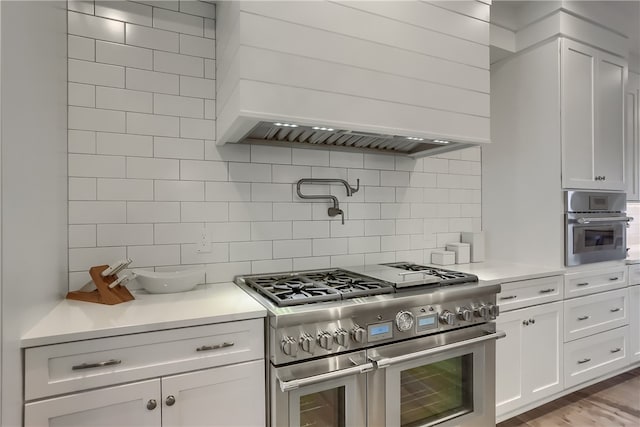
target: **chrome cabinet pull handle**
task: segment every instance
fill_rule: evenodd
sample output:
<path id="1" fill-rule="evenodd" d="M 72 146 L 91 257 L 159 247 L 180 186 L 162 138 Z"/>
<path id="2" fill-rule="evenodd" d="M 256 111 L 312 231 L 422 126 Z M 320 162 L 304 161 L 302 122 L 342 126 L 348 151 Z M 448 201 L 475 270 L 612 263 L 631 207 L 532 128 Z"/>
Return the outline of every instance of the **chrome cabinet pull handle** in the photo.
<path id="1" fill-rule="evenodd" d="M 154 399 L 150 399 L 147 403 L 146 408 L 149 410 L 154 410 L 157 406 L 157 401 Z"/>
<path id="2" fill-rule="evenodd" d="M 122 361 L 118 359 L 109 359 L 111 360 L 101 362 L 93 363 L 83 363 L 79 365 L 76 365 L 72 366 L 72 370 L 79 370 L 95 368 L 108 366 L 117 365 L 122 363 Z"/>
<path id="3" fill-rule="evenodd" d="M 575 285 L 580 287 L 582 286 L 586 286 L 589 285 L 589 282 L 580 282 L 582 283 L 578 283 Z"/>
<path id="4" fill-rule="evenodd" d="M 577 318 L 577 320 L 582 321 L 582 320 L 586 320 L 590 318 L 590 316 L 586 315 L 588 316 L 582 316 Z"/>
<path id="5" fill-rule="evenodd" d="M 515 295 L 510 295 L 512 296 L 508 296 L 500 297 L 500 300 L 509 300 L 517 298 L 517 296 Z"/>
<path id="6" fill-rule="evenodd" d="M 623 349 L 621 348 L 616 348 L 610 351 L 612 353 L 616 353 L 621 351 Z"/>
<path id="7" fill-rule="evenodd" d="M 614 308 L 609 311 L 611 312 L 618 312 L 622 310 L 622 308 Z"/>
<path id="8" fill-rule="evenodd" d="M 542 294 L 554 292 L 556 290 L 553 288 L 550 288 L 546 289 L 540 290 L 541 295 Z"/>
<path id="9" fill-rule="evenodd" d="M 168 406 L 172 406 L 175 404 L 176 400 L 174 396 L 173 395 L 168 395 L 165 401 L 165 404 Z"/>
<path id="10" fill-rule="evenodd" d="M 618 280 L 618 277 L 610 277 L 609 279 L 610 281 L 614 281 Z"/>
<path id="11" fill-rule="evenodd" d="M 581 360 L 580 361 L 579 359 L 577 363 L 579 364 L 583 364 L 591 361 L 591 359 L 590 358 L 586 358 Z"/>
<path id="12" fill-rule="evenodd" d="M 205 345 L 197 348 L 196 351 L 200 352 L 203 351 L 209 351 L 222 348 L 234 346 L 236 344 L 233 342 L 225 342 L 221 344 L 209 345 Z"/>

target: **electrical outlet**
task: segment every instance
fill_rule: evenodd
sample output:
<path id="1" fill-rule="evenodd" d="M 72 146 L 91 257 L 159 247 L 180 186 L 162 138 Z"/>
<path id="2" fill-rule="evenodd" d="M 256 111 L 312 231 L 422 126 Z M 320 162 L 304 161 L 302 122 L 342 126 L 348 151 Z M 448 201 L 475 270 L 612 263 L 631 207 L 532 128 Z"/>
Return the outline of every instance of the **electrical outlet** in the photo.
<path id="1" fill-rule="evenodd" d="M 200 237 L 198 242 L 197 243 L 197 252 L 200 253 L 211 253 L 211 244 L 208 240 L 208 238 L 206 226 L 203 226 L 200 233 Z"/>

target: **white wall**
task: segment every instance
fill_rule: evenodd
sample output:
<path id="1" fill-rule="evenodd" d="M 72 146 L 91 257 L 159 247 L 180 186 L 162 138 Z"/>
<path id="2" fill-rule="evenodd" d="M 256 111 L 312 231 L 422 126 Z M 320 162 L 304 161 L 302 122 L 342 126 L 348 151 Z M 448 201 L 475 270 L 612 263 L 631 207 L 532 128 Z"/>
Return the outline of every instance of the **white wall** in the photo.
<path id="1" fill-rule="evenodd" d="M 627 230 L 627 246 L 632 245 L 640 245 L 640 203 L 634 202 L 629 202 L 627 205 L 627 215 L 634 218 Z"/>
<path id="2" fill-rule="evenodd" d="M 70 288 L 76 289 L 88 280 L 87 268 L 128 256 L 134 260 L 134 266 L 160 270 L 204 266 L 207 282 L 230 281 L 234 275 L 399 260 L 429 261 L 431 251 L 459 238 L 459 232 L 480 230 L 481 150 L 476 148 L 418 160 L 389 156 L 257 146 L 215 145 L 215 12 L 213 4 L 192 1 L 140 3 L 114 2 L 108 7 L 91 1 L 70 3 L 69 24 L 69 240 Z M 348 200 L 342 187 L 332 188 L 346 214 L 345 226 L 327 216 L 327 204 L 297 200 L 294 182 L 303 177 L 333 177 L 361 181 L 361 190 Z M 200 255 L 195 249 L 204 226 L 213 252 Z M 305 191 L 323 193 L 323 186 L 308 186 Z"/>
<path id="3" fill-rule="evenodd" d="M 17 426 L 21 424 L 22 404 L 22 365 L 19 344 L 20 337 L 45 313 L 64 296 L 67 286 L 67 256 L 66 113 L 66 83 L 65 2 L 56 1 L 32 2 L 16 2 L 2 1 L 1 6 L 1 66 L 2 88 L 1 107 L 2 115 L 1 144 L 2 267 L 2 426 Z"/>

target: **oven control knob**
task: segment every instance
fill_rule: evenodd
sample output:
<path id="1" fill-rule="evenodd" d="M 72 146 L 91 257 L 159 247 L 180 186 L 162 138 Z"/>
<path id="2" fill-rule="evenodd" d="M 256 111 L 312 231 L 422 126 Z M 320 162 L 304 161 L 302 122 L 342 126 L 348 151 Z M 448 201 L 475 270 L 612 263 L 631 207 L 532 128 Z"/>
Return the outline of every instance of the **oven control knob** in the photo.
<path id="1" fill-rule="evenodd" d="M 489 319 L 490 317 L 490 308 L 486 305 L 483 304 L 478 307 L 475 308 L 474 313 L 476 317 L 484 318 L 485 319 Z"/>
<path id="2" fill-rule="evenodd" d="M 460 320 L 467 321 L 467 322 L 471 320 L 472 316 L 472 311 L 467 307 L 459 307 L 457 311 L 458 317 Z"/>
<path id="3" fill-rule="evenodd" d="M 448 310 L 444 310 L 440 315 L 440 321 L 445 324 L 450 325 L 456 324 L 455 323 L 456 315 Z"/>
<path id="4" fill-rule="evenodd" d="M 304 333 L 300 338 L 300 346 L 302 350 L 308 353 L 313 354 L 315 349 L 316 344 L 316 340 L 310 334 Z"/>
<path id="5" fill-rule="evenodd" d="M 286 336 L 282 341 L 281 343 L 281 347 L 284 354 L 290 356 L 295 357 L 297 353 L 298 349 L 298 347 L 296 341 L 293 337 L 289 336 Z"/>
<path id="6" fill-rule="evenodd" d="M 499 308 L 497 305 L 491 304 L 487 304 L 487 306 L 489 309 L 490 317 L 494 318 L 498 317 L 499 313 Z"/>
<path id="7" fill-rule="evenodd" d="M 333 337 L 330 333 L 325 331 L 321 331 L 318 335 L 317 340 L 320 347 L 323 348 L 327 350 L 331 350 L 332 348 L 333 341 Z"/>
<path id="8" fill-rule="evenodd" d="M 349 336 L 348 332 L 344 329 L 340 328 L 334 334 L 334 339 L 336 343 L 340 346 L 347 347 L 349 342 Z"/>
<path id="9" fill-rule="evenodd" d="M 409 311 L 404 310 L 397 313 L 395 320 L 398 330 L 403 332 L 409 330 L 413 327 L 414 323 L 414 315 Z"/>
<path id="10" fill-rule="evenodd" d="M 358 343 L 363 343 L 365 342 L 366 334 L 366 330 L 360 326 L 356 325 L 352 330 L 351 333 L 353 340 Z"/>

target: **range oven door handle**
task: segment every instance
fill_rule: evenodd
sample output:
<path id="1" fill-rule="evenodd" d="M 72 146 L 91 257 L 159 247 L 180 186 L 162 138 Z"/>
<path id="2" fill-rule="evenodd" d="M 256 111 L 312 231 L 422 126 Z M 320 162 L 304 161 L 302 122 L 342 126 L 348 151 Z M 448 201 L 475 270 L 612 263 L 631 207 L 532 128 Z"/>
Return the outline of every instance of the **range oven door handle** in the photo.
<path id="1" fill-rule="evenodd" d="M 496 331 L 496 332 L 479 337 L 461 341 L 451 344 L 428 349 L 408 354 L 389 358 L 381 358 L 376 361 L 376 367 L 380 369 L 399 363 L 414 360 L 423 357 L 456 349 L 478 343 L 491 340 L 504 338 L 507 334 L 502 331 Z"/>
<path id="2" fill-rule="evenodd" d="M 361 374 L 373 370 L 375 366 L 373 363 L 366 363 L 364 364 L 355 366 L 348 368 L 307 377 L 288 381 L 284 381 L 278 379 L 282 392 L 286 392 L 297 389 L 300 387 L 318 383 L 321 382 L 344 377 L 355 374 Z"/>
<path id="3" fill-rule="evenodd" d="M 618 217 L 603 217 L 585 218 L 585 217 L 576 219 L 576 222 L 580 224 L 587 224 L 597 222 L 629 222 L 634 220 L 634 217 L 620 216 Z"/>

